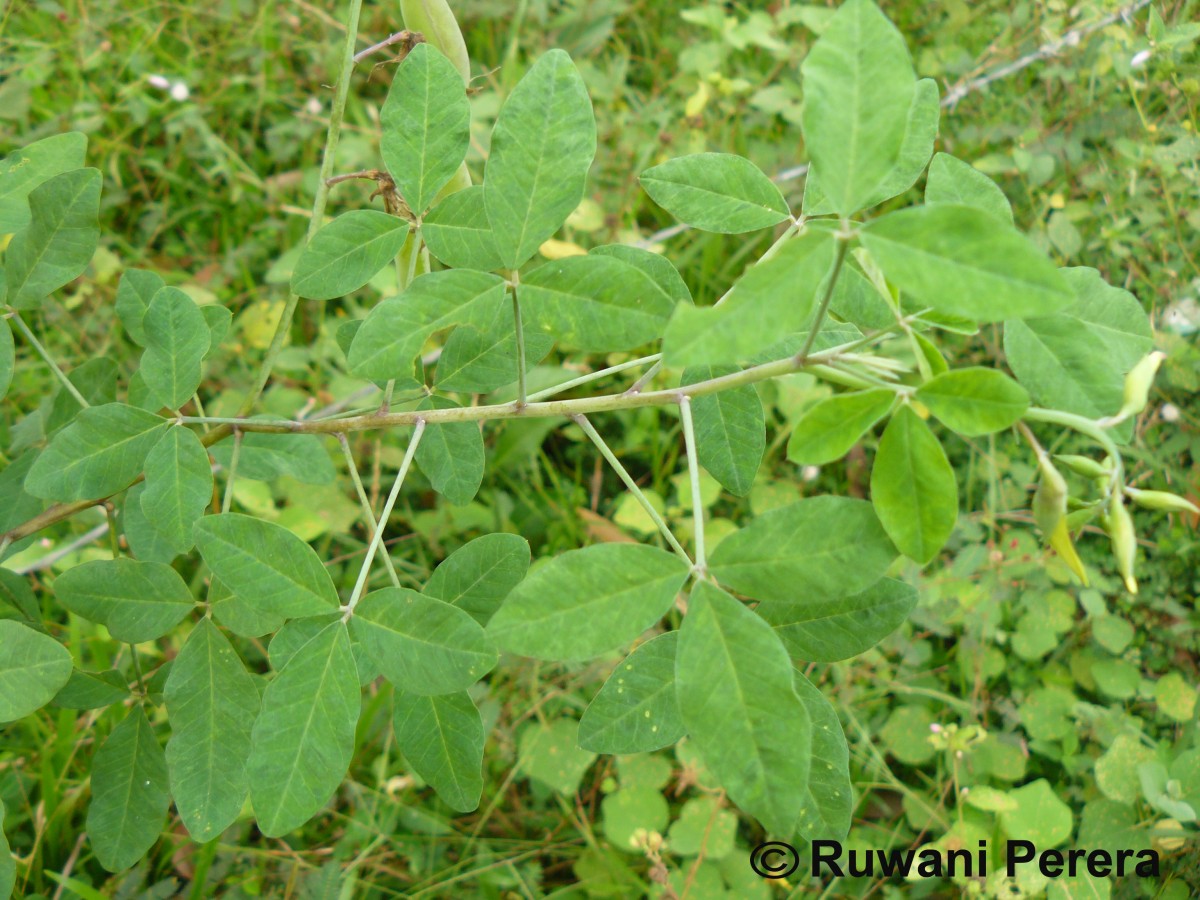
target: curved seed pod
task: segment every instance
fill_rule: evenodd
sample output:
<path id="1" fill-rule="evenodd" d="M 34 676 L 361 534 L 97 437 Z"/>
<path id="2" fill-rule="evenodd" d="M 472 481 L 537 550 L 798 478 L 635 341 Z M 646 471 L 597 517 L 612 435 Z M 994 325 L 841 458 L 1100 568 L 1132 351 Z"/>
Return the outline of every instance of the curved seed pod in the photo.
<path id="1" fill-rule="evenodd" d="M 461 75 L 465 84 L 470 82 L 470 62 L 465 42 L 453 12 L 447 0 L 400 0 L 401 15 L 406 29 L 422 33 L 426 41 L 442 52 L 454 65 Z"/>
<path id="2" fill-rule="evenodd" d="M 1056 460 L 1062 464 L 1069 470 L 1076 474 L 1089 478 L 1104 479 L 1108 478 L 1111 473 L 1111 469 L 1089 457 L 1066 454 L 1055 455 Z"/>
<path id="3" fill-rule="evenodd" d="M 1068 492 L 1065 480 L 1044 452 L 1039 452 L 1038 461 L 1041 477 L 1032 502 L 1032 509 L 1035 521 L 1049 544 L 1086 587 L 1088 583 L 1086 572 L 1071 540 L 1067 514 Z"/>
<path id="4" fill-rule="evenodd" d="M 1123 403 L 1117 415 L 1117 419 L 1124 419 L 1141 412 L 1148 402 L 1149 392 L 1158 369 L 1166 355 L 1157 349 L 1141 359 L 1125 377 Z"/>
<path id="5" fill-rule="evenodd" d="M 1125 492 L 1128 497 L 1139 506 L 1144 508 L 1172 512 L 1182 512 L 1200 515 L 1200 508 L 1183 497 L 1168 492 L 1149 490 L 1142 490 L 1126 487 Z"/>
<path id="6" fill-rule="evenodd" d="M 1132 519 L 1120 495 L 1114 493 L 1109 505 L 1109 513 L 1106 527 L 1110 537 L 1113 551 L 1119 573 L 1122 577 L 1128 591 L 1134 595 L 1139 591 L 1134 575 L 1134 568 L 1136 553 L 1136 539 Z"/>

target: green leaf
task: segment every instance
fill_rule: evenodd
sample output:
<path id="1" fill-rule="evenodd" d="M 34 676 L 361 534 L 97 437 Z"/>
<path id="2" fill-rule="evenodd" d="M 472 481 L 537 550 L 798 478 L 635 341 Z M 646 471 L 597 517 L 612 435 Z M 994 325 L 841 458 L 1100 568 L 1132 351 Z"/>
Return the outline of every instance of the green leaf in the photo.
<path id="1" fill-rule="evenodd" d="M 146 348 L 141 360 L 141 373 L 152 396 L 159 405 L 177 411 L 196 391 L 202 378 L 201 363 L 209 347 L 210 332 L 202 313 L 191 298 L 179 288 L 164 287 L 155 294 L 143 320 L 144 335 Z"/>
<path id="2" fill-rule="evenodd" d="M 799 465 L 824 465 L 840 459 L 853 448 L 872 427 L 889 412 L 895 401 L 895 392 L 887 389 L 870 389 L 863 391 L 838 394 L 821 401 L 807 411 L 797 423 L 788 443 L 787 454 L 789 460 Z"/>
<path id="3" fill-rule="evenodd" d="M 12 381 L 15 368 L 15 344 L 11 327 L 6 319 L 0 327 L 0 401 L 6 396 Z"/>
<path id="4" fill-rule="evenodd" d="M 746 526 L 721 541 L 710 555 L 709 571 L 722 585 L 759 600 L 786 602 L 806 593 L 830 599 L 857 593 L 880 579 L 897 555 L 869 502 L 822 494 L 759 515 Z"/>
<path id="5" fill-rule="evenodd" d="M 336 620 L 296 652 L 284 669 L 269 683 L 263 696 L 261 712 L 253 727 L 251 751 L 246 769 L 253 806 L 260 830 L 268 837 L 278 837 L 303 825 L 329 801 L 347 772 L 354 748 L 354 734 L 360 713 L 361 693 L 347 628 Z"/>
<path id="6" fill-rule="evenodd" d="M 559 718 L 549 722 L 536 722 L 529 725 L 522 731 L 518 740 L 517 751 L 520 772 L 544 787 L 569 797 L 578 791 L 583 775 L 595 760 L 595 754 L 579 748 L 578 723 L 571 718 Z"/>
<path id="7" fill-rule="evenodd" d="M 494 128 L 484 175 L 484 203 L 504 268 L 516 269 L 534 254 L 540 245 L 557 231 L 582 199 L 586 178 L 596 151 L 596 132 L 591 103 L 583 81 L 567 53 L 556 48 L 543 54 L 521 79 L 502 105 Z"/>
<path id="8" fill-rule="evenodd" d="M 938 130 L 940 115 L 939 93 L 936 82 L 931 79 L 922 79 L 916 83 L 908 113 L 904 137 L 895 166 L 871 194 L 861 201 L 862 208 L 869 208 L 904 193 L 913 185 L 929 163 Z M 818 171 L 814 169 L 806 176 L 803 209 L 805 216 L 827 215 L 836 212 L 835 206 L 823 192 Z"/>
<path id="9" fill-rule="evenodd" d="M 291 276 L 291 288 L 299 296 L 314 300 L 334 299 L 350 293 L 362 287 L 398 255 L 408 235 L 409 225 L 404 219 L 374 210 L 352 210 L 341 215 L 319 229 L 301 253 Z"/>
<path id="10" fill-rule="evenodd" d="M 672 309 L 678 303 L 693 303 L 690 290 L 673 264 L 664 255 L 630 245 L 622 244 L 608 244 L 592 248 L 589 252 L 589 256 L 607 256 L 615 258 L 642 271 L 670 304 Z"/>
<path id="11" fill-rule="evenodd" d="M 1038 404 L 1092 418 L 1115 414 L 1122 404 L 1124 375 L 1154 346 L 1149 320 L 1138 300 L 1127 291 L 1107 284 L 1094 268 L 1071 268 L 1061 270 L 1074 293 L 1074 302 L 1055 315 L 1005 323 L 1004 346 L 1006 358 L 1016 376 Z"/>
<path id="12" fill-rule="evenodd" d="M 414 771 L 437 791 L 438 796 L 450 807 L 459 812 L 468 812 L 478 807 L 483 787 L 482 767 L 485 733 L 480 713 L 469 695 L 465 692 L 433 696 L 421 696 L 398 690 L 394 694 L 393 727 L 399 748 Z"/>
<path id="13" fill-rule="evenodd" d="M 112 669 L 94 673 L 77 670 L 73 671 L 67 683 L 54 697 L 52 703 L 61 708 L 77 710 L 87 710 L 103 708 L 126 700 L 130 694 L 126 677 L 119 670 Z"/>
<path id="14" fill-rule="evenodd" d="M 342 616 L 341 612 L 330 612 L 319 615 L 288 620 L 272 637 L 268 649 L 269 662 L 276 671 L 283 671 L 298 651 L 330 625 L 340 621 Z"/>
<path id="15" fill-rule="evenodd" d="M 0 568 L 0 602 L 7 605 L 19 613 L 35 626 L 40 627 L 42 617 L 40 605 L 27 579 L 16 573 L 4 568 Z"/>
<path id="16" fill-rule="evenodd" d="M 811 723 L 809 713 L 793 688 L 793 671 L 788 655 L 768 625 L 734 598 L 706 582 L 698 582 L 692 591 L 680 631 L 676 671 L 677 697 L 684 725 L 701 758 L 738 806 L 761 821 L 767 829 L 785 840 L 793 834 L 806 798 L 810 766 Z"/>
<path id="17" fill-rule="evenodd" d="M 1049 259 L 1021 234 L 999 222 L 994 216 L 971 207 L 941 204 L 892 212 L 865 225 L 860 240 L 882 269 L 888 280 L 925 306 L 981 322 L 989 322 L 1051 314 L 1071 303 L 1071 287 Z"/>
<path id="18" fill-rule="evenodd" d="M 503 263 L 484 205 L 484 185 L 475 185 L 448 195 L 429 211 L 422 224 L 421 233 L 432 255 L 447 266 L 456 269 L 472 269 L 488 272 L 501 268 Z"/>
<path id="19" fill-rule="evenodd" d="M 151 302 L 158 291 L 165 286 L 164 280 L 155 272 L 138 269 L 128 269 L 122 274 L 115 299 L 115 309 L 126 331 L 134 342 L 140 346 L 145 346 L 146 340 L 143 322 Z"/>
<path id="20" fill-rule="evenodd" d="M 956 479 L 943 448 L 926 423 L 909 406 L 903 406 L 893 414 L 880 441 L 871 476 L 871 494 L 875 509 L 884 528 L 900 552 L 921 565 L 929 563 L 944 545 L 953 530 L 958 515 L 958 500 Z"/>
<path id="21" fill-rule="evenodd" d="M 695 397 L 692 403 L 697 455 L 700 463 L 725 488 L 736 496 L 744 497 L 749 494 L 764 453 L 766 444 L 766 420 L 762 405 L 754 385 L 744 385 L 733 389 Z M 696 366 L 684 370 L 681 383 L 689 384 L 731 374 L 739 370 L 735 367 Z"/>
<path id="22" fill-rule="evenodd" d="M 194 534 L 199 551 L 213 572 L 230 590 L 263 611 L 289 617 L 319 615 L 339 606 L 339 599 L 330 576 L 313 548 L 282 526 L 236 513 L 204 516 L 195 526 Z"/>
<path id="23" fill-rule="evenodd" d="M 394 378 L 411 378 L 413 362 L 429 337 L 436 331 L 463 323 L 487 322 L 487 316 L 504 296 L 505 288 L 504 280 L 497 276 L 468 270 L 451 270 L 420 276 L 398 297 L 385 300 L 374 308 L 355 334 L 347 355 L 352 374 L 374 381 L 384 381 Z"/>
<path id="24" fill-rule="evenodd" d="M 460 325 L 452 332 L 437 362 L 437 386 L 442 390 L 472 393 L 487 393 L 517 381 L 517 344 L 512 305 L 508 297 L 498 297 L 491 314 L 485 318 L 481 314 L 478 325 Z M 526 372 L 532 370 L 553 348 L 553 338 L 537 330 L 527 319 L 523 322 Z"/>
<path id="25" fill-rule="evenodd" d="M 8 463 L 4 468 L 0 468 L 0 532 L 8 531 L 40 513 L 45 507 L 44 503 L 26 490 L 26 483 L 28 474 L 39 455 L 38 451 L 30 449 Z M 19 541 L 14 547 L 22 546 Z M 5 555 L 0 553 L 0 559 Z"/>
<path id="26" fill-rule="evenodd" d="M 210 599 L 213 616 L 216 622 L 239 636 L 251 638 L 278 632 L 286 623 L 286 618 L 278 613 L 263 610 L 244 598 L 234 594 L 215 576 L 210 589 Z"/>
<path id="27" fill-rule="evenodd" d="M 37 308 L 45 298 L 77 277 L 84 271 L 91 259 L 99 240 L 98 217 L 102 178 L 100 172 L 92 167 L 67 172 L 51 177 L 28 194 L 32 216 L 30 222 L 12 237 L 6 252 L 7 303 L 18 309 Z"/>
<path id="28" fill-rule="evenodd" d="M 846 217 L 878 199 L 880 186 L 890 179 L 900 164 L 917 82 L 904 38 L 870 0 L 849 0 L 840 7 L 817 42 L 810 49 L 802 65 L 804 104 L 802 119 L 805 146 L 824 195 L 832 210 Z"/>
<path id="29" fill-rule="evenodd" d="M 454 505 L 465 505 L 474 498 L 482 482 L 485 465 L 485 450 L 479 422 L 438 422 L 427 428 L 415 454 L 415 461 L 434 489 Z M 443 409 L 458 408 L 459 404 L 442 397 L 429 396 L 418 405 L 418 409 Z"/>
<path id="30" fill-rule="evenodd" d="M 166 432 L 147 456 L 145 464 L 146 487 L 140 498 L 141 509 L 159 536 L 170 544 L 175 553 L 185 553 L 194 545 L 193 528 L 212 499 L 213 479 L 207 452 L 194 432 L 184 427 L 173 427 Z"/>
<path id="31" fill-rule="evenodd" d="M 971 367 L 946 372 L 923 384 L 915 394 L 916 399 L 926 406 L 944 425 L 959 434 L 967 436 L 978 436 L 1004 430 L 1011 426 L 1023 416 L 1029 405 L 1029 396 L 1027 391 L 1001 371 L 982 367 Z"/>
<path id="32" fill-rule="evenodd" d="M 74 421 L 55 436 L 33 464 L 25 480 L 25 489 L 32 495 L 46 499 L 68 501 L 106 497 L 127 487 L 142 471 L 146 457 L 168 426 L 167 421 L 148 412 L 120 403 L 109 403 L 82 410 Z"/>
<path id="33" fill-rule="evenodd" d="M 153 640 L 168 632 L 192 611 L 196 601 L 182 577 L 167 564 L 123 558 L 94 560 L 72 567 L 59 576 L 52 585 L 59 604 L 78 615 L 106 626 L 114 639 L 134 644 Z"/>
<path id="34" fill-rule="evenodd" d="M 525 577 L 530 563 L 529 543 L 517 534 L 495 533 L 481 536 L 460 547 L 438 565 L 424 588 L 424 593 L 464 610 L 485 627 L 508 595 Z"/>
<path id="35" fill-rule="evenodd" d="M 28 199 L 30 192 L 54 176 L 84 167 L 88 138 L 82 132 L 69 132 L 48 137 L 11 152 L 0 164 L 0 235 L 15 233 L 30 223 L 31 217 Z M 7 893 L 0 889 L 0 897 L 7 897 Z"/>
<path id="36" fill-rule="evenodd" d="M 215 839 L 238 818 L 249 788 L 245 770 L 251 744 L 251 732 L 260 707 L 259 689 L 229 641 L 207 617 L 198 623 L 175 659 L 165 687 L 165 700 L 172 733 L 165 752 L 173 797 L 181 818 L 193 840 L 202 843 Z"/>
<path id="37" fill-rule="evenodd" d="M 49 702 L 69 680 L 72 672 L 71 656 L 67 649 L 50 637 L 12 619 L 0 619 L 0 722 L 13 722 L 31 714 Z"/>
<path id="38" fill-rule="evenodd" d="M 1072 833 L 1074 824 L 1071 810 L 1059 797 L 1046 779 L 1042 778 L 1011 791 L 1008 796 L 1016 802 L 1016 809 L 999 811 L 998 817 L 1000 826 L 1008 836 L 1032 841 L 1039 851 L 1052 848 L 1068 840 Z"/>
<path id="39" fill-rule="evenodd" d="M 497 655 L 480 625 L 466 612 L 443 601 L 403 588 L 386 588 L 367 595 L 358 605 L 351 620 L 351 629 L 388 680 L 407 693 L 426 695 L 447 694 L 467 689 L 495 666 Z"/>
<path id="40" fill-rule="evenodd" d="M 523 277 L 518 292 L 523 314 L 531 324 L 545 331 L 564 345 L 586 351 L 600 352 L 631 349 L 654 340 L 660 336 L 674 306 L 642 271 L 612 256 L 572 256 L 548 262 Z"/>
<path id="41" fill-rule="evenodd" d="M 776 344 L 783 335 L 803 329 L 808 323 L 816 306 L 818 292 L 831 268 L 834 255 L 833 234 L 823 225 L 812 225 L 784 243 L 774 255 L 749 268 L 733 287 L 720 307 L 697 307 L 679 304 L 666 327 L 663 342 L 664 360 L 671 366 L 734 364 L 743 361 Z"/>
<path id="42" fill-rule="evenodd" d="M 303 483 L 319 485 L 330 484 L 335 480 L 336 470 L 320 438 L 316 435 L 257 432 L 244 432 L 238 460 L 237 477 L 261 481 L 272 481 L 283 476 L 289 476 Z M 228 471 L 232 460 L 232 446 L 230 441 L 212 447 L 209 451 L 215 460 Z"/>
<path id="43" fill-rule="evenodd" d="M 744 233 L 769 227 L 789 218 L 790 212 L 786 201 L 777 186 L 754 164 L 741 156 L 724 153 L 700 153 L 674 159 L 641 172 L 638 180 L 653 200 L 682 222 L 704 231 L 731 234 Z"/>
<path id="44" fill-rule="evenodd" d="M 946 153 L 938 152 L 929 167 L 924 197 L 926 205 L 951 204 L 974 207 L 1010 225 L 1014 222 L 1011 205 L 1004 193 L 992 179 L 969 164 Z"/>
<path id="45" fill-rule="evenodd" d="M 469 141 L 470 106 L 460 74 L 444 55 L 428 43 L 418 43 L 397 68 L 380 115 L 382 129 L 381 152 L 385 164 L 405 201 L 416 216 L 423 213 L 456 171 L 465 157 Z"/>
<path id="46" fill-rule="evenodd" d="M 660 635 L 641 645 L 617 666 L 586 709 L 579 726 L 579 743 L 584 749 L 600 753 L 623 755 L 653 751 L 676 743 L 685 733 L 676 696 L 675 670 L 679 632 L 671 631 Z"/>
<path id="47" fill-rule="evenodd" d="M 488 632 L 499 647 L 510 652 L 542 659 L 565 660 L 589 659 L 631 642 L 666 614 L 688 575 L 688 566 L 666 551 L 646 545 L 610 543 L 565 552 L 536 569 L 513 590 L 488 625 Z"/>
<path id="48" fill-rule="evenodd" d="M 133 866 L 152 848 L 164 828 L 171 799 L 168 786 L 168 772 L 165 757 L 142 706 L 138 705 L 119 723 L 96 753 L 91 770 L 91 799 L 86 820 L 86 830 L 97 860 L 109 872 L 118 872 Z"/>
<path id="49" fill-rule="evenodd" d="M 131 554 L 135 559 L 163 563 L 172 563 L 180 553 L 167 541 L 159 531 L 146 517 L 141 505 L 141 500 L 146 488 L 145 482 L 131 486 L 126 492 L 120 508 L 120 520 Z"/>
<path id="50" fill-rule="evenodd" d="M 793 659 L 820 662 L 835 662 L 861 654 L 898 628 L 916 605 L 917 591 L 906 583 L 882 577 L 869 587 L 852 595 L 832 598 L 817 594 L 796 592 L 791 599 L 762 603 L 755 611 L 774 628 Z"/>
<path id="51" fill-rule="evenodd" d="M 16 873 L 15 862 L 8 842 L 3 829 L 5 814 L 4 802 L 0 800 L 0 898 L 8 899 L 14 890 Z"/>
<path id="52" fill-rule="evenodd" d="M 798 671 L 794 672 L 794 688 L 811 719 L 811 765 L 806 797 L 798 822 L 798 833 L 811 843 L 816 840 L 844 840 L 849 831 L 854 805 L 854 799 L 849 770 L 849 749 L 836 711 L 827 698 Z"/>

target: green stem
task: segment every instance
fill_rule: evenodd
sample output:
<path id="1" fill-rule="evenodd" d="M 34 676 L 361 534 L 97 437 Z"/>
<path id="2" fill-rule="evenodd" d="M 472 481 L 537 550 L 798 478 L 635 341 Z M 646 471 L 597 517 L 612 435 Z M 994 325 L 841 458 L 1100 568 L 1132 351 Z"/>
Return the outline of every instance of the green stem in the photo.
<path id="1" fill-rule="evenodd" d="M 849 237 L 839 234 L 836 239 L 835 258 L 829 280 L 804 344 L 797 357 L 801 361 L 807 360 L 811 349 L 821 328 L 831 302 L 832 296 L 841 272 L 849 244 Z"/>
<path id="2" fill-rule="evenodd" d="M 1074 414 L 1035 407 L 1031 407 L 1025 411 L 1024 420 L 1054 424 L 1068 428 L 1092 439 L 1103 448 L 1113 461 L 1113 470 L 1110 485 L 1115 486 L 1123 483 L 1123 460 L 1119 449 L 1111 437 L 1091 419 Z"/>
<path id="3" fill-rule="evenodd" d="M 354 458 L 345 434 L 339 433 L 337 437 L 345 459 L 370 531 L 372 539 L 381 526 L 375 519 L 372 508 L 356 466 Z M 395 587 L 401 587 L 399 579 L 389 554 L 385 552 L 383 557 L 390 579 Z"/>
<path id="4" fill-rule="evenodd" d="M 228 513 L 231 507 L 233 491 L 243 438 L 243 431 L 239 429 L 234 431 L 234 443 L 232 451 L 225 492 L 222 501 L 222 514 Z"/>
<path id="5" fill-rule="evenodd" d="M 132 663 L 135 673 L 136 681 L 143 699 L 146 697 L 146 690 L 139 658 L 136 647 L 133 643 L 129 643 Z"/>
<path id="6" fill-rule="evenodd" d="M 598 379 L 649 363 L 655 363 L 661 359 L 661 354 L 655 354 L 631 360 L 593 372 L 559 384 L 528 396 L 527 401 L 535 401 L 542 400 Z"/>
<path id="7" fill-rule="evenodd" d="M 411 250 L 404 281 L 400 286 L 400 290 L 403 291 L 414 281 L 421 245 L 420 223 L 418 220 L 411 233 Z"/>
<path id="8" fill-rule="evenodd" d="M 414 431 L 391 490 L 385 503 L 367 551 L 355 585 L 348 603 L 344 608 L 343 621 L 349 621 L 361 597 L 373 559 L 381 544 L 385 527 L 391 515 L 392 511 L 427 424 L 423 419 L 417 418 Z"/>
<path id="9" fill-rule="evenodd" d="M 692 493 L 695 550 L 696 554 L 695 568 L 702 577 L 706 572 L 706 561 L 704 531 L 704 512 L 701 495 L 700 472 L 697 456 L 694 428 L 691 410 L 691 399 L 684 395 L 679 398 L 679 404 Z"/>
<path id="10" fill-rule="evenodd" d="M 521 309 L 517 293 L 516 273 L 514 271 L 514 282 L 512 290 L 512 300 L 517 351 L 518 397 L 517 408 L 524 408 L 528 403 L 526 384 L 526 356 Z"/>
<path id="11" fill-rule="evenodd" d="M 626 487 L 647 513 L 674 552 L 682 558 L 689 566 L 693 565 L 691 558 L 672 532 L 670 528 L 659 512 L 654 507 L 623 465 L 587 418 L 582 415 L 575 415 L 573 419 L 593 442 L 601 454 L 612 467 Z"/>
<path id="12" fill-rule="evenodd" d="M 340 71 L 330 111 L 330 116 L 320 173 L 305 241 L 306 245 L 323 224 L 329 189 L 327 181 L 333 174 L 335 159 L 354 63 L 354 53 L 363 0 L 350 0 Z M 247 415 L 253 409 L 266 385 L 289 332 L 300 298 L 296 293 L 290 292 L 257 377 L 239 408 L 240 415 Z"/>
<path id="13" fill-rule="evenodd" d="M 46 349 L 38 340 L 17 311 L 13 309 L 10 314 L 12 320 L 28 342 L 47 364 L 68 393 L 86 410 L 90 405 L 52 358 Z"/>

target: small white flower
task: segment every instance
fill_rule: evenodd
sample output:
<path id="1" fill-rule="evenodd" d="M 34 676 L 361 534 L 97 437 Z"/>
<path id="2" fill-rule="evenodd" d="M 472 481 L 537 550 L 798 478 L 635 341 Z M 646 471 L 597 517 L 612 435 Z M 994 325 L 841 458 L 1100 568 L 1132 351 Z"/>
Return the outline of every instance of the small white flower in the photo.
<path id="1" fill-rule="evenodd" d="M 319 100 L 315 97 L 311 97 L 305 105 L 305 111 L 314 116 L 319 115 L 322 110 L 322 106 Z"/>
<path id="2" fill-rule="evenodd" d="M 1134 55 L 1130 61 L 1131 68 L 1136 69 L 1140 68 L 1145 65 L 1152 55 L 1152 51 L 1148 49 L 1145 49 Z"/>
<path id="3" fill-rule="evenodd" d="M 167 90 L 170 86 L 168 79 L 161 75 L 157 74 L 153 74 L 146 77 L 149 85 L 162 90 Z"/>
<path id="4" fill-rule="evenodd" d="M 811 482 L 818 478 L 820 473 L 820 467 L 813 465 L 807 465 L 802 468 L 801 473 L 802 479 L 806 482 Z"/>
<path id="5" fill-rule="evenodd" d="M 1173 423 L 1178 421 L 1180 417 L 1180 410 L 1174 404 L 1166 403 L 1161 408 L 1160 414 L 1163 420 L 1168 423 Z"/>
<path id="6" fill-rule="evenodd" d="M 929 726 L 929 730 L 933 733 L 940 733 L 943 727 L 938 723 L 931 723 Z"/>
<path id="7" fill-rule="evenodd" d="M 170 96 L 177 101 L 182 102 L 188 99 L 190 95 L 190 91 L 187 85 L 181 81 L 176 81 L 170 88 Z"/>

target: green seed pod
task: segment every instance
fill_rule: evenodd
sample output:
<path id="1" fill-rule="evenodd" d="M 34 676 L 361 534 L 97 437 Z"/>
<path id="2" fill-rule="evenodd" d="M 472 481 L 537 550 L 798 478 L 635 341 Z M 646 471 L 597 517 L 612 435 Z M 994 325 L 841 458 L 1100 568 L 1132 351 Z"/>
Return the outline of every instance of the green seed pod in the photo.
<path id="1" fill-rule="evenodd" d="M 1101 463 L 1088 457 L 1065 454 L 1055 456 L 1056 460 L 1061 463 L 1069 470 L 1084 477 L 1100 479 L 1109 477 L 1111 471 Z"/>
<path id="2" fill-rule="evenodd" d="M 1134 575 L 1134 568 L 1137 544 L 1132 519 L 1119 494 L 1114 494 L 1110 501 L 1108 519 L 1106 527 L 1110 537 L 1118 571 L 1122 577 L 1129 592 L 1135 594 L 1139 591 Z"/>
<path id="3" fill-rule="evenodd" d="M 1144 508 L 1172 512 L 1182 512 L 1200 515 L 1200 508 L 1186 499 L 1168 492 L 1148 490 L 1142 490 L 1126 487 L 1125 492 L 1130 499 L 1139 506 Z"/>
<path id="4" fill-rule="evenodd" d="M 423 33 L 427 42 L 443 53 L 458 70 L 466 85 L 470 80 L 470 66 L 468 53 L 464 39 L 453 12 L 447 0 L 400 0 L 401 13 L 406 30 Z"/>
<path id="5" fill-rule="evenodd" d="M 1141 412 L 1148 402 L 1149 392 L 1158 369 L 1165 356 L 1163 352 L 1155 350 L 1141 359 L 1126 376 L 1124 386 L 1123 404 L 1116 418 L 1123 419 Z"/>
<path id="6" fill-rule="evenodd" d="M 1086 571 L 1071 540 L 1068 514 L 1068 489 L 1064 478 L 1054 466 L 1048 455 L 1039 450 L 1038 463 L 1041 476 L 1032 501 L 1032 509 L 1035 521 L 1042 532 L 1046 542 L 1081 581 L 1086 586 L 1088 582 Z"/>
<path id="7" fill-rule="evenodd" d="M 1036 524 L 1047 538 L 1054 534 L 1059 524 L 1066 514 L 1068 490 L 1065 480 L 1046 455 L 1042 454 L 1038 459 L 1038 464 L 1041 475 L 1032 503 L 1032 510 Z"/>

